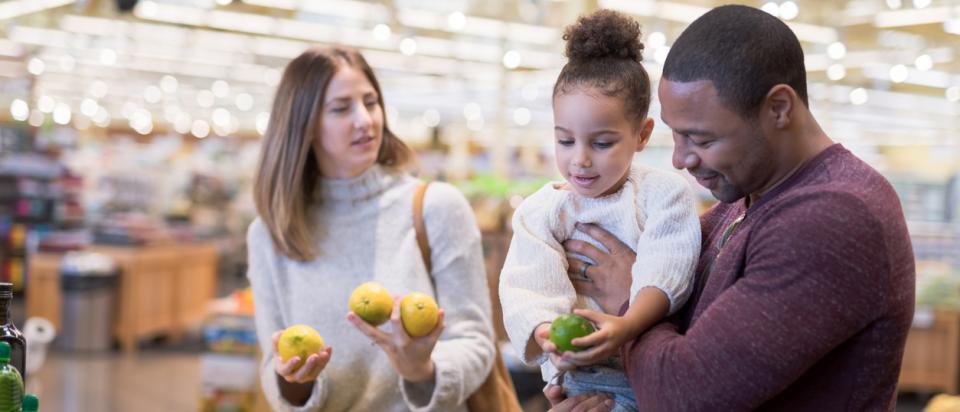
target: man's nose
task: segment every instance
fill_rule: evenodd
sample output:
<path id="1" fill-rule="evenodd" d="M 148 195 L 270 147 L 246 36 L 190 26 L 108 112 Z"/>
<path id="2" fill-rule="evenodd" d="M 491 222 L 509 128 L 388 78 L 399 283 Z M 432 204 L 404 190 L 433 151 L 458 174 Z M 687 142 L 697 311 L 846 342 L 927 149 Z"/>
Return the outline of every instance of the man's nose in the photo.
<path id="1" fill-rule="evenodd" d="M 692 169 L 697 167 L 700 160 L 697 155 L 689 150 L 686 144 L 678 139 L 674 139 L 675 143 L 673 151 L 672 160 L 673 166 L 677 169 Z"/>

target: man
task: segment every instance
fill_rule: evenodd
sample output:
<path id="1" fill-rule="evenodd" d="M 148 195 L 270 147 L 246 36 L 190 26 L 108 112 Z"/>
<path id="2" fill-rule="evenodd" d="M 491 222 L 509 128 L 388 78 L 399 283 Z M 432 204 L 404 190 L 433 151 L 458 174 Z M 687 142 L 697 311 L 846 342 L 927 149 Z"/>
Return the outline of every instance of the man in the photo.
<path id="1" fill-rule="evenodd" d="M 872 168 L 827 137 L 809 111 L 803 54 L 797 38 L 784 23 L 764 12 L 744 6 L 724 6 L 712 10 L 693 22 L 674 43 L 666 60 L 659 88 L 662 119 L 674 132 L 673 166 L 687 170 L 721 202 L 702 216 L 703 244 L 694 294 L 681 314 L 660 324 L 620 349 L 626 371 L 641 410 L 726 411 L 754 410 L 893 410 L 903 350 L 914 308 L 914 258 L 899 200 L 889 183 Z M 621 271 L 632 262 L 633 251 L 598 227 L 586 224 L 584 230 L 607 247 L 609 254 L 580 241 L 567 241 L 567 250 L 591 257 L 597 264 L 586 268 L 592 282 L 575 282 L 580 291 L 594 297 L 606 307 L 625 305 L 628 277 Z M 545 390 L 557 410 L 605 410 L 600 397 L 563 400 L 556 387 Z M 566 366 L 589 364 L 599 360 L 589 351 L 562 355 Z M 571 270 L 579 271 L 583 263 L 572 259 Z"/>

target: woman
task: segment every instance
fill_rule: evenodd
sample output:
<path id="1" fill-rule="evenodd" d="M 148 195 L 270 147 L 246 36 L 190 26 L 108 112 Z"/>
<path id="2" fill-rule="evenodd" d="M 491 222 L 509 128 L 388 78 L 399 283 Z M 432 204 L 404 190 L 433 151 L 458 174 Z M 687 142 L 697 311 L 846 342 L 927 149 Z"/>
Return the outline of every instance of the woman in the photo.
<path id="1" fill-rule="evenodd" d="M 317 48 L 308 50 L 288 64 L 277 91 L 254 184 L 255 201 L 259 215 L 248 230 L 249 271 L 256 307 L 256 328 L 264 358 L 261 367 L 261 383 L 268 402 L 277 411 L 466 411 L 465 400 L 488 376 L 494 355 L 488 290 L 484 272 L 479 232 L 469 205 L 454 187 L 441 183 L 432 184 L 425 197 L 423 214 L 431 248 L 432 273 L 428 273 L 418 248 L 412 217 L 413 193 L 419 181 L 403 171 L 414 155 L 386 126 L 381 90 L 371 68 L 357 51 L 344 48 Z M 400 325 L 398 307 L 394 307 L 391 324 L 383 329 L 372 327 L 348 311 L 348 298 L 354 287 L 371 280 L 383 284 L 392 294 L 401 295 L 417 290 L 434 296 L 442 309 L 439 324 L 433 332 L 420 338 L 410 338 Z M 298 357 L 283 363 L 275 350 L 280 330 L 294 324 L 309 324 L 319 331 L 329 346 L 297 368 Z"/>

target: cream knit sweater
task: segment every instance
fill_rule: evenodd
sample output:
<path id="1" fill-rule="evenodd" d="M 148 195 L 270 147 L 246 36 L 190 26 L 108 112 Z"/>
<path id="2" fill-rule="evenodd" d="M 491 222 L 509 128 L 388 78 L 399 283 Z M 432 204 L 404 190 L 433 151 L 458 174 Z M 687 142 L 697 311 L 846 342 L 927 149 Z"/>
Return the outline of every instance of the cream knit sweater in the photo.
<path id="1" fill-rule="evenodd" d="M 595 223 L 609 231 L 638 254 L 632 267 L 631 304 L 639 289 L 650 286 L 659 288 L 669 297 L 671 314 L 684 304 L 692 290 L 693 274 L 700 254 L 701 234 L 692 191 L 687 182 L 678 174 L 634 165 L 624 186 L 616 193 L 599 198 L 582 197 L 558 183 L 549 183 L 525 200 L 513 215 L 512 224 L 514 233 L 500 278 L 499 291 L 506 331 L 512 343 L 524 362 L 530 364 L 541 363 L 545 379 L 552 377 L 555 371 L 531 336 L 535 328 L 577 308 L 588 308 L 601 311 L 598 305 L 586 296 L 578 295 L 568 277 L 566 255 L 561 243 L 568 239 L 585 240 L 605 251 L 604 247 L 575 228 L 576 222 Z"/>
<path id="2" fill-rule="evenodd" d="M 257 334 L 264 357 L 261 367 L 261 384 L 273 411 L 465 411 L 464 400 L 483 382 L 492 367 L 494 352 L 490 305 L 479 232 L 469 205 L 460 192 L 449 184 L 433 183 L 425 195 L 423 212 L 431 247 L 437 302 L 445 311 L 446 328 L 432 354 L 436 367 L 435 382 L 413 385 L 400 379 L 382 350 L 346 321 L 348 295 L 361 283 L 372 279 L 381 283 L 395 296 L 418 290 L 433 295 L 430 276 L 425 270 L 412 226 L 412 198 L 417 179 L 375 165 L 354 179 L 320 181 L 317 197 L 321 206 L 314 208 L 313 230 L 319 257 L 309 262 L 296 262 L 276 252 L 270 236 L 258 218 L 248 230 L 249 276 L 254 292 Z M 332 359 L 319 376 L 309 401 L 303 407 L 293 407 L 280 396 L 272 351 L 271 334 L 288 326 L 302 323 L 316 328 L 333 350 Z"/>

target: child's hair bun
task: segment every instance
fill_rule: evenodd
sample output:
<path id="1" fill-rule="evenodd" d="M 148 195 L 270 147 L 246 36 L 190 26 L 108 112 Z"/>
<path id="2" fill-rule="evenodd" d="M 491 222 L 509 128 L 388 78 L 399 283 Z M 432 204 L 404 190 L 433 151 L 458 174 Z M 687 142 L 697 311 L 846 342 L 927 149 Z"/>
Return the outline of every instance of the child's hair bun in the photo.
<path id="1" fill-rule="evenodd" d="M 612 58 L 630 59 L 640 62 L 642 58 L 642 51 L 644 47 L 640 40 L 641 31 L 638 22 L 620 13 L 611 10 L 603 9 L 586 16 L 582 16 L 573 24 L 566 27 L 563 38 L 567 42 L 565 55 L 572 61 L 589 59 Z"/>

